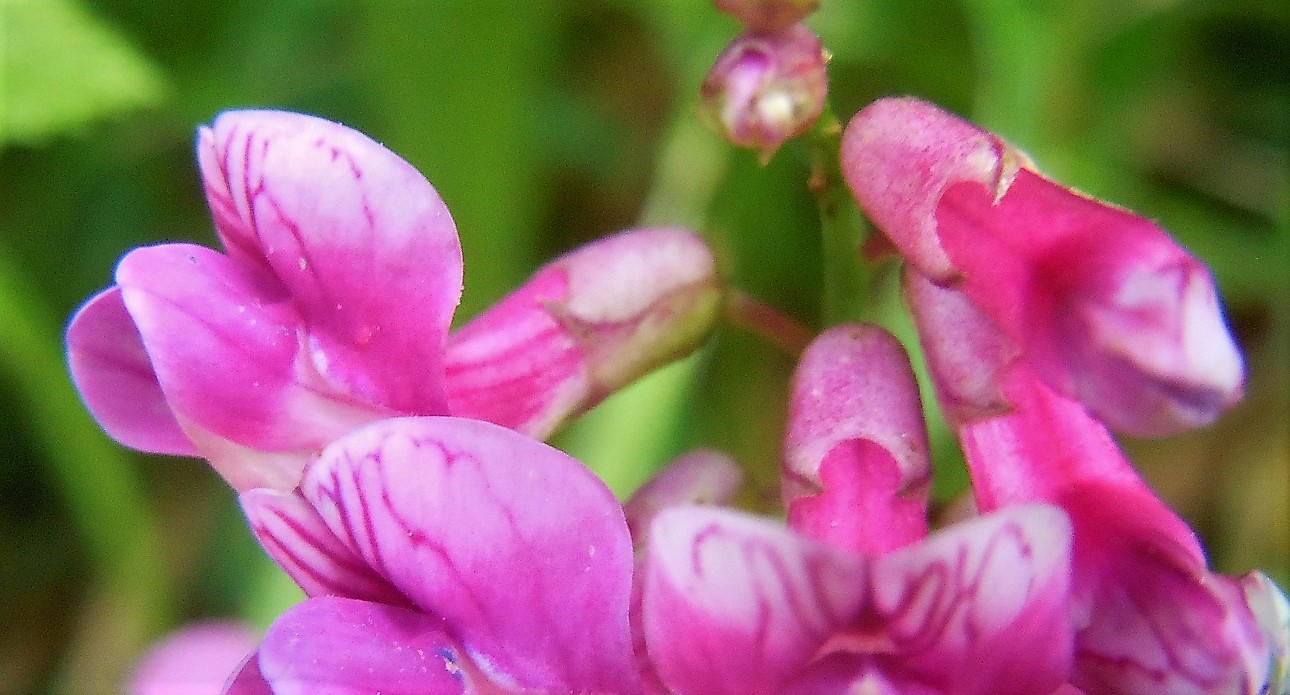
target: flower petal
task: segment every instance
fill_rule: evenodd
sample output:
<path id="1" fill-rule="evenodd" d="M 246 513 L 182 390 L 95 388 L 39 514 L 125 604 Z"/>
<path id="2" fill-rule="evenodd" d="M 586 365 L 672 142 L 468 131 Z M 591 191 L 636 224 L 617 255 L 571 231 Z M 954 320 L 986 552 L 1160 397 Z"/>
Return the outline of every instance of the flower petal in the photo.
<path id="1" fill-rule="evenodd" d="M 677 507 L 660 512 L 651 528 L 644 591 L 643 619 L 648 649 L 664 682 L 675 691 L 687 695 L 757 695 L 775 693 L 802 670 L 834 631 L 858 618 L 868 586 L 865 561 L 817 543 L 770 522 L 731 511 L 707 507 Z"/>
<path id="2" fill-rule="evenodd" d="M 651 370 L 689 353 L 704 340 L 716 317 L 720 295 L 713 257 L 700 236 L 684 229 L 650 228 L 619 233 L 575 250 L 548 264 L 523 286 L 451 336 L 448 351 L 447 380 L 452 414 L 482 419 L 543 439 L 560 424 Z"/>
<path id="3" fill-rule="evenodd" d="M 455 662 L 458 656 L 449 637 L 443 633 L 443 622 L 434 616 L 401 608 L 347 599 L 326 597 L 309 599 L 288 610 L 272 624 L 259 650 L 259 669 L 277 695 L 461 695 L 465 690 L 459 667 Z"/>
<path id="4" fill-rule="evenodd" d="M 113 287 L 91 298 L 74 316 L 67 330 L 66 338 L 69 368 L 73 379 L 87 407 L 108 434 L 123 445 L 151 453 L 196 456 L 198 452 L 181 429 L 165 397 L 134 322 L 127 310 L 119 288 Z"/>
<path id="5" fill-rule="evenodd" d="M 405 413 L 438 414 L 446 412 L 443 384 L 444 341 L 461 292 L 462 264 L 456 230 L 445 205 L 428 182 L 407 162 L 357 131 L 312 116 L 272 111 L 225 112 L 199 134 L 198 153 L 208 197 L 218 229 L 233 258 L 272 273 L 285 288 L 306 326 L 306 343 L 317 370 L 342 391 L 380 406 Z"/>
<path id="6" fill-rule="evenodd" d="M 805 351 L 794 375 L 784 447 L 783 487 L 792 528 L 845 549 L 867 552 L 884 552 L 911 543 L 927 535 L 926 510 L 931 473 L 926 430 L 917 385 L 905 351 L 895 337 L 875 326 L 853 324 L 835 327 L 820 335 Z"/>
<path id="7" fill-rule="evenodd" d="M 743 471 L 733 459 L 721 452 L 709 449 L 698 449 L 678 457 L 644 483 L 624 504 L 624 511 L 636 545 L 643 544 L 650 525 L 659 512 L 672 506 L 706 504 L 722 506 L 729 504 L 744 481 Z"/>
<path id="8" fill-rule="evenodd" d="M 476 662 L 497 681 L 548 691 L 636 693 L 640 690 L 628 626 L 633 556 L 629 535 L 619 504 L 608 489 L 581 464 L 558 451 L 512 431 L 485 422 L 453 418 L 411 418 L 378 422 L 330 445 L 307 472 L 302 490 L 334 532 L 421 608 L 442 617 Z"/>
<path id="9" fill-rule="evenodd" d="M 252 272 L 220 254 L 200 246 L 173 244 L 137 249 L 123 258 L 116 272 L 122 298 L 139 331 L 163 392 L 181 422 L 187 420 L 217 436 L 253 449 L 272 451 L 311 449 L 362 423 L 387 414 L 325 389 L 298 359 L 301 348 L 297 327 L 299 320 L 286 297 L 272 279 Z"/>
<path id="10" fill-rule="evenodd" d="M 228 680 L 221 695 L 274 695 L 269 683 L 264 679 L 259 668 L 259 655 L 257 650 L 247 657 Z"/>
<path id="11" fill-rule="evenodd" d="M 154 646 L 136 666 L 125 689 L 129 695 L 218 695 L 233 674 L 241 670 L 241 664 L 256 648 L 256 636 L 250 628 L 244 625 L 227 621 L 208 621 L 189 625 L 170 635 Z"/>
<path id="12" fill-rule="evenodd" d="M 266 489 L 251 489 L 240 494 L 239 499 L 250 526 L 263 548 L 309 596 L 336 596 L 392 605 L 407 605 L 409 600 L 335 536 L 319 514 L 297 490 L 287 493 Z"/>
<path id="13" fill-rule="evenodd" d="M 1015 507 L 951 527 L 918 544 L 876 560 L 873 572 L 875 610 L 884 618 L 885 632 L 904 669 L 915 671 L 923 682 L 936 684 L 945 695 L 1048 695 L 1066 679 L 1071 663 L 1073 634 L 1067 609 L 1070 563 L 1071 528 L 1064 513 L 1053 506 L 1033 505 Z"/>

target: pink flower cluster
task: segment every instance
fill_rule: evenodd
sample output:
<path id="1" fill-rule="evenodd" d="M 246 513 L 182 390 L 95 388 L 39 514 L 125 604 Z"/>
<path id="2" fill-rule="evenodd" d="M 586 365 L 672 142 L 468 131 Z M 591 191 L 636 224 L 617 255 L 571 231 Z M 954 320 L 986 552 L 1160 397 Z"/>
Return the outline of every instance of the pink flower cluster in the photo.
<path id="1" fill-rule="evenodd" d="M 889 98 L 862 110 L 845 131 L 841 162 L 856 199 L 907 261 L 906 288 L 938 393 L 967 455 L 979 515 L 932 531 L 927 517 L 931 467 L 922 405 L 905 349 L 882 328 L 860 324 L 831 327 L 809 345 L 796 369 L 782 454 L 785 524 L 735 510 L 740 469 L 716 452 L 699 451 L 675 462 L 623 505 L 584 465 L 539 440 L 643 372 L 698 347 L 718 316 L 723 288 L 701 237 L 678 229 L 644 229 L 613 236 L 555 260 L 509 297 L 455 332 L 448 329 L 461 289 L 461 256 L 452 219 L 429 183 L 393 153 L 346 127 L 294 113 L 228 112 L 199 134 L 198 159 L 224 252 L 180 243 L 137 249 L 120 261 L 114 286 L 89 301 L 68 328 L 69 365 L 86 403 L 112 437 L 135 449 L 205 457 L 232 486 L 261 545 L 310 596 L 280 617 L 227 683 L 206 690 L 239 695 L 305 693 L 804 695 L 811 694 L 1002 695 L 1286 693 L 1287 609 L 1279 590 L 1258 573 L 1237 580 L 1211 572 L 1194 534 L 1136 475 L 1104 425 L 1139 434 L 1165 434 L 1209 422 L 1241 395 L 1243 371 L 1206 269 L 1153 224 L 1059 186 L 993 135 L 921 101 Z M 135 692 L 166 692 L 164 659 L 138 673 Z"/>

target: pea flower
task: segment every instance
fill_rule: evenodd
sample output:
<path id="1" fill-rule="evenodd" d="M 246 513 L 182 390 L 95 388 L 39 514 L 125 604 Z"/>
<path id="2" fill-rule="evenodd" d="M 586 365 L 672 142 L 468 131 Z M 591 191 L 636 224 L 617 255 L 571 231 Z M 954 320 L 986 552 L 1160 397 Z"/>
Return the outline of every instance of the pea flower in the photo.
<path id="1" fill-rule="evenodd" d="M 125 687 L 127 695 L 219 695 L 231 675 L 241 667 L 242 663 L 255 649 L 257 638 L 249 626 L 229 621 L 210 620 L 190 624 L 169 635 L 151 648 L 135 667 Z"/>
<path id="2" fill-rule="evenodd" d="M 739 146 L 758 150 L 764 163 L 786 141 L 807 131 L 822 113 L 827 93 L 826 55 L 818 38 L 805 26 L 798 24 L 776 33 L 746 32 L 735 38 L 720 55 L 701 86 L 701 113 L 725 139 Z"/>
<path id="3" fill-rule="evenodd" d="M 291 490 L 309 453 L 358 425 L 393 416 L 456 414 L 500 422 L 539 437 L 634 377 L 696 346 L 716 312 L 718 289 L 712 258 L 699 237 L 684 230 L 652 229 L 627 233 L 574 252 L 543 270 L 524 288 L 449 338 L 449 326 L 461 293 L 462 261 L 456 230 L 447 209 L 430 184 L 405 161 L 357 131 L 312 116 L 272 111 L 236 111 L 223 114 L 198 135 L 198 160 L 223 253 L 192 244 L 166 244 L 133 250 L 120 261 L 114 286 L 88 301 L 67 328 L 68 357 L 73 377 L 88 407 L 110 435 L 127 446 L 155 453 L 203 456 L 239 491 L 259 487 Z"/>
<path id="4" fill-rule="evenodd" d="M 1152 222 L 1070 190 L 1040 175 L 1025 156 L 994 135 L 914 98 L 892 98 L 876 101 L 857 114 L 844 132 L 841 159 L 844 175 L 861 206 L 916 270 L 939 285 L 959 289 L 990 318 L 1049 387 L 1080 401 L 1111 427 L 1131 434 L 1162 435 L 1209 423 L 1242 396 L 1243 360 L 1223 320 L 1212 279 L 1207 269 Z"/>
<path id="5" fill-rule="evenodd" d="M 333 561 L 389 590 L 380 601 L 336 594 L 311 597 L 280 616 L 228 692 L 317 693 L 640 693 L 642 687 L 628 627 L 634 553 L 623 511 L 611 492 L 588 470 L 567 455 L 513 431 L 483 421 L 438 417 L 388 419 L 354 431 L 323 449 L 308 465 L 297 494 L 336 542 L 322 550 L 301 536 L 283 539 L 300 555 L 333 553 Z M 243 497 L 282 495 L 271 490 L 254 490 Z"/>
<path id="6" fill-rule="evenodd" d="M 1113 695 L 1145 695 L 1165 692 L 1183 695 L 1263 694 L 1283 689 L 1288 635 L 1285 619 L 1277 616 L 1285 600 L 1272 584 L 1254 574 L 1239 581 L 1210 571 L 1201 545 L 1190 528 L 1146 486 L 1119 449 L 1109 432 L 1080 404 L 1054 391 L 1013 351 L 1002 348 L 992 321 L 963 293 L 939 287 L 916 273 L 907 275 L 907 286 L 931 371 L 963 444 L 978 508 L 987 513 L 1016 505 L 1055 504 L 1067 512 L 1073 529 L 1071 612 L 1076 634 L 1072 685 L 1086 692 Z M 980 360 L 975 376 L 960 367 L 965 354 Z"/>

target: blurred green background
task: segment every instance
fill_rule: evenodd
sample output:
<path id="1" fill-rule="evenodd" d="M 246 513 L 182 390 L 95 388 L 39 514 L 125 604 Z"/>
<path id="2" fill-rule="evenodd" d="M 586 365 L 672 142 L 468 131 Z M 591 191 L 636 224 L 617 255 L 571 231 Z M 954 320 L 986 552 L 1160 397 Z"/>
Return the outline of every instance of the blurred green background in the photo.
<path id="1" fill-rule="evenodd" d="M 311 112 L 351 125 L 382 141 L 426 173 L 454 212 L 466 256 L 466 290 L 459 317 L 469 317 L 516 285 L 544 259 L 595 237 L 642 222 L 691 225 L 711 239 L 732 282 L 820 327 L 820 232 L 814 202 L 806 190 L 807 150 L 790 143 L 763 169 L 751 153 L 734 151 L 697 123 L 694 104 L 702 74 L 738 27 L 701 0 L 342 2 L 338 0 L 179 2 L 164 0 L 0 0 L 0 423 L 0 693 L 113 693 L 142 646 L 185 620 L 214 615 L 239 616 L 262 626 L 297 596 L 251 541 L 229 490 L 200 462 L 136 456 L 109 441 L 83 411 L 65 376 L 60 335 L 68 315 L 90 294 L 109 284 L 116 259 L 130 247 L 172 239 L 215 244 L 193 159 L 194 128 L 224 109 L 263 106 Z M 844 120 L 878 95 L 914 93 L 981 122 L 1021 146 L 1053 177 L 1158 220 L 1214 269 L 1250 368 L 1247 399 L 1217 424 L 1187 437 L 1124 443 L 1151 483 L 1201 532 L 1217 568 L 1235 574 L 1260 566 L 1284 585 L 1290 577 L 1290 452 L 1287 371 L 1290 360 L 1290 5 L 1280 0 L 828 0 L 810 22 L 831 52 L 832 105 Z M 722 328 L 698 356 L 646 379 L 558 439 L 626 493 L 670 456 L 698 443 L 727 449 L 752 471 L 751 503 L 772 499 L 790 358 L 738 330 Z M 963 482 L 952 449 L 939 439 L 939 495 L 950 496 Z"/>

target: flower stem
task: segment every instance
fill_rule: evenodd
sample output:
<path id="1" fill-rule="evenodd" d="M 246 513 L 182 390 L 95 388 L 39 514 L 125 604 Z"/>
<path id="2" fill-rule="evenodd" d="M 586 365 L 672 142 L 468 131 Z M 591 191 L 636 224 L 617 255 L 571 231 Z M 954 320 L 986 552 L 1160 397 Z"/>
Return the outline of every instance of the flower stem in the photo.
<path id="1" fill-rule="evenodd" d="M 726 292 L 723 305 L 723 315 L 730 323 L 760 336 L 790 355 L 795 357 L 800 354 L 814 337 L 813 332 L 796 320 L 772 306 L 736 288 L 729 288 Z"/>
<path id="2" fill-rule="evenodd" d="M 821 311 L 824 326 L 828 326 L 860 318 L 866 304 L 870 277 L 867 268 L 858 261 L 858 249 L 867 227 L 842 176 L 839 161 L 842 125 L 828 104 L 807 136 L 811 159 L 811 172 L 808 184 L 817 201 L 821 226 L 823 253 L 823 293 Z"/>

